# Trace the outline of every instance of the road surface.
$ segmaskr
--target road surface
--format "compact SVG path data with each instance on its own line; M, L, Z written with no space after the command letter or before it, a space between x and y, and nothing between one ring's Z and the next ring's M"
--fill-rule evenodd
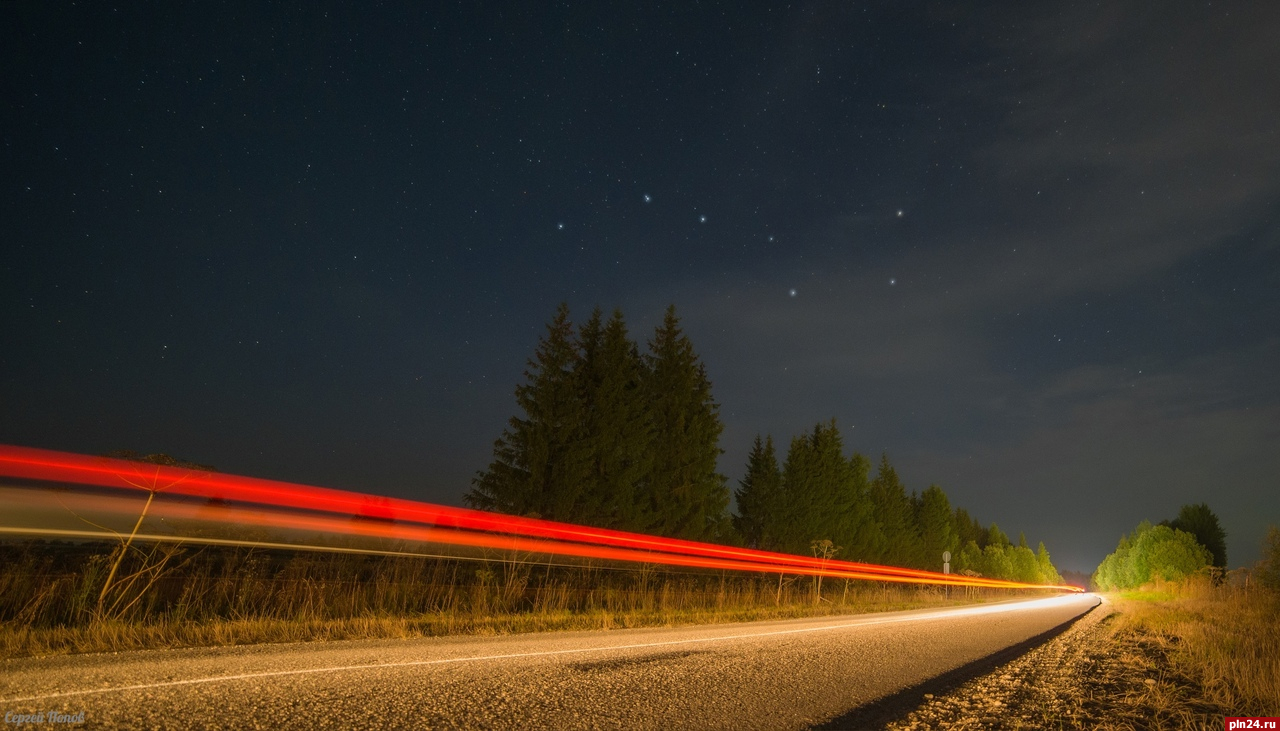
M131 729L384 729L389 728L580 729L797 729L861 724L858 710L883 697L914 698L930 678L978 668L984 658L1063 626L1098 604L1093 595L1072 595L972 607L741 624L503 636L284 644L19 659L0 662L0 713L85 713L82 728Z

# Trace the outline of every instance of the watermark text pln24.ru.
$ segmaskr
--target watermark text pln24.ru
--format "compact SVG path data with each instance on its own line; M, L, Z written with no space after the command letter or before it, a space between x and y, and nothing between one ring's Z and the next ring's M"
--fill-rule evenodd
M1243 731L1254 729L1269 730L1280 731L1280 717L1225 717L1224 722L1225 731Z

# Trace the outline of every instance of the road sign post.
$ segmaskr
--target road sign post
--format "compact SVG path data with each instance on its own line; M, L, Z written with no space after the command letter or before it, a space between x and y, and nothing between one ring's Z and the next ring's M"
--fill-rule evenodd
M944 551L942 555L943 563L943 573L950 575L950 565L951 553L948 551ZM949 585L944 585L944 595L949 599Z

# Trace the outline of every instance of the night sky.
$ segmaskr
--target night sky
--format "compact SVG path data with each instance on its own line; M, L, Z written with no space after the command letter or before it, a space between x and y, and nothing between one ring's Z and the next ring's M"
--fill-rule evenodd
M1224 521L1232 566L1254 562L1266 526L1280 521L1280 2L956 4L528 3L74 4L13 0L1 4L0 442L89 453L120 449L167 453L232 472L456 504L515 408L513 388L558 302L568 301L578 322L594 307L621 308L641 341L673 302L711 375L724 422L722 470L736 487L753 436L768 432L781 441L835 416L851 449L892 459L910 490L935 482L982 520L1047 544L1059 568L1090 571L1139 520L1172 518L1184 502L1207 501Z

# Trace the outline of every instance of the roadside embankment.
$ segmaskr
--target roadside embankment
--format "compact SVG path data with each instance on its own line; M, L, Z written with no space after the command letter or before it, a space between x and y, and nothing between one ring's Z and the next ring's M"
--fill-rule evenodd
M829 616L975 603L1014 597L1006 590L970 589L949 592L937 587L852 581L817 581L795 575L715 573L592 565L551 565L526 556L502 556L490 561L329 554L181 546L132 548L111 585L105 576L115 554L106 546L55 546L33 543L0 547L0 658L147 649L355 639L388 639L467 634L492 634L668 626Z
M1030 729L1034 728L1161 729L1222 729L1224 716L1280 716L1280 595L1218 584L1197 577L1180 584L1151 587L1144 591L1105 596L1103 604L1056 638L993 671L936 697L925 696L917 709L888 727L894 729Z

